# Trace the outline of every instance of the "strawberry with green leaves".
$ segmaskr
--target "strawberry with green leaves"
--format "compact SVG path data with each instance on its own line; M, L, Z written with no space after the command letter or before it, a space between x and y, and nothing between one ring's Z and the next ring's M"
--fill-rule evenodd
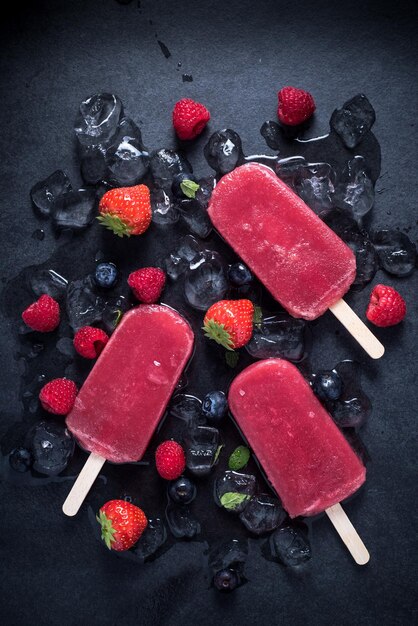
M254 310L254 305L250 300L244 299L238 300L221 300L212 305L208 310L205 316L203 329L206 336L229 350L240 348L247 344L251 338L253 330Z
M119 551L129 550L139 539L148 524L148 521L142 509L124 500L110 500L99 509L99 514L96 518L101 526L101 536L107 547L112 550Z
M150 192L147 186L142 184L131 187L124 187L112 189L106 192L101 199L99 205L99 214L98 219L100 223L119 237L143 234L148 228L151 222L151 214Z

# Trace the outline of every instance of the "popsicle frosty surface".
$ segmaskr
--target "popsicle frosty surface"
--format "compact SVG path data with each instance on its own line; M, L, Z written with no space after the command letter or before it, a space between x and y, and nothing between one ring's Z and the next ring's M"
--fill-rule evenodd
M138 461L143 455L151 437L161 418L183 370L191 355L194 341L193 333L188 323L175 311L163 305L140 305L125 314L78 394L74 407L66 419L67 426L84 448L110 461L120 463Z
M250 162L239 167L223 177L213 191L208 210L211 220L220 234L252 270L271 293L291 315L309 320L321 315L347 292L355 277L356 265L354 255L348 246L327 226L316 215L301 199L266 166Z
M361 462L296 367L289 362L279 359L268 359L249 366L240 373L231 384L228 400L231 412L263 468L270 482L280 497L284 507L291 517L315 515L353 494L365 481L366 470Z

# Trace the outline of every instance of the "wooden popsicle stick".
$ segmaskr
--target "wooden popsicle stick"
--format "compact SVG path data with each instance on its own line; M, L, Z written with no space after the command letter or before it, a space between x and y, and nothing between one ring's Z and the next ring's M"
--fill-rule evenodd
M336 303L329 307L329 309L363 348L374 360L382 357L385 351L384 347L381 343L345 301L344 299L340 299Z
M370 560L370 555L362 540L343 509L340 502L325 510L326 513L339 535L357 564L364 565Z
M78 511L93 484L105 462L106 459L98 455L91 453L75 482L62 507L63 512L68 516L74 516Z

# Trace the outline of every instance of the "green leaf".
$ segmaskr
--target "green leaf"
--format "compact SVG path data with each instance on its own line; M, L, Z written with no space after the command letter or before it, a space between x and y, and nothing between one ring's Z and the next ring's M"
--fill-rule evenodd
M254 306L254 312L253 321L254 325L258 325L258 326L262 323L263 317L262 311L261 307L257 306Z
M228 366L232 368L236 367L238 363L239 359L239 353L235 351L226 351L225 354L225 360Z
M249 460L250 456L250 451L247 447L243 446L238 446L231 455L229 459L228 465L230 470L236 471L244 468L247 464Z
M221 445L219 445L216 451L214 458L214 464L218 463L217 462L221 451L224 446L222 443Z
M180 186L181 190L186 197L191 198L195 198L196 194L196 193L200 187L196 182L189 180L183 180L180 184Z
M244 501L250 498L250 496L246 494L242 494L237 492L227 492L221 496L220 500L221 504L225 509L230 510L234 510L238 508Z

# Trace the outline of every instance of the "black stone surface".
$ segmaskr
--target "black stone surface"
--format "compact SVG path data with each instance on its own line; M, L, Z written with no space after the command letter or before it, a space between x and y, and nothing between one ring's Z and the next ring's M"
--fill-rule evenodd
M170 125L173 102L186 95L206 103L212 114L210 129L187 151L198 175L210 173L201 153L210 132L228 126L241 134L245 154L266 152L259 128L266 119L275 119L277 89L289 83L313 92L318 108L309 135L328 133L331 112L355 94L364 91L377 111L373 131L382 146L382 167L375 207L368 221L376 229L398 227L417 241L416 186L416 118L417 14L414 3L352 2L346 5L324 1L294 3L270 0L217 2L143 0L125 5L111 0L18 3L2 16L0 73L2 118L0 174L2 281L6 287L24 268L54 259L60 265L53 268L70 278L79 278L94 267L94 254L100 249L123 261L124 273L157 259L156 240L161 249L174 247L173 236L153 227L148 236L127 245L94 227L65 244L32 212L29 188L58 168L67 170L75 184L81 183L75 154L72 127L76 108L83 97L102 90L119 94L129 115L141 126L145 145L153 149L177 145ZM343 358L357 358L362 364L364 387L373 404L373 412L361 434L371 456L366 487L345 507L372 554L367 567L357 568L324 517L312 523L313 558L300 570L287 569L262 559L259 542L251 540L245 575L249 582L229 596L221 596L211 587L204 542L178 542L156 560L143 566L109 553L94 540L86 505L75 519L65 518L60 508L72 482L65 480L30 486L4 481L0 488L0 544L2 553L0 618L4 624L164 624L319 624L416 624L416 585L417 549L414 519L416 491L416 372L417 274L402 280L378 272L372 284L383 282L397 287L409 304L406 322L395 328L376 331L388 350L380 362L371 362L328 314L316 323L311 361L314 369L330 368ZM14 357L22 347L17 335L18 313L29 301L27 292L8 289L2 294L1 407L0 437L4 453L38 417L21 410L19 364ZM142 496L152 503L150 515L164 514L165 497L161 483L146 467L108 467L86 501L95 509L107 499L129 493L140 503ZM211 388L226 387L230 371L221 372L212 348L200 341L190 372L188 392L202 396ZM238 522L198 497L195 511L208 542L244 535ZM62 375L63 362L54 350L56 339L50 338L40 358L46 377ZM347 297L355 310L364 313L370 288ZM241 440L230 423L222 431L229 449ZM173 291L171 304L185 309L179 294ZM74 475L85 457L79 452L71 469ZM182 73L193 74L193 82L182 82ZM32 234L41 228L46 231L43 240Z

